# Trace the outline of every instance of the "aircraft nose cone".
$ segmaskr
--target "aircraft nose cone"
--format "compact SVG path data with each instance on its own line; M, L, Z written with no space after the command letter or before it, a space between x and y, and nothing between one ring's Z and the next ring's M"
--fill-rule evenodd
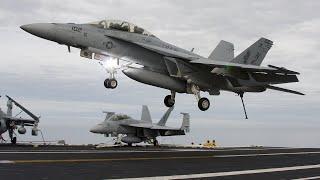
M23 30L28 32L29 30L27 29L31 29L30 26L31 25L24 25L20 26L21 30L22 28Z
M104 129L101 125L97 125L93 127L90 129L90 132L95 133L103 133Z
M49 39L50 31L52 29L53 25L49 23L37 23L35 24L29 24L20 26L20 28L29 33L42 38Z

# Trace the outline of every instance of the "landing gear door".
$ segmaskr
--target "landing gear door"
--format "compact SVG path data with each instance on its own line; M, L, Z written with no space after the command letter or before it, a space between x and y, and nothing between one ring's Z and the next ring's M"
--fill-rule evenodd
M189 74L193 72L195 72L195 70L185 62L181 60L174 58L169 57L165 57L164 60L168 71L170 75L170 76L182 78L185 75Z

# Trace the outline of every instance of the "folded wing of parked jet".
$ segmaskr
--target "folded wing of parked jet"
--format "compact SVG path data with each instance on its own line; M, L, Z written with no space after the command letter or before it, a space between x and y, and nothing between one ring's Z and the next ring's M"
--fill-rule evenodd
M33 119L18 118L14 117L4 117L2 118L8 121L13 122L14 122L15 125L21 125L30 126L34 126L35 123L37 123L37 121Z
M7 95L5 96L11 101L24 112L30 116L35 122L39 122L39 117L30 112L30 111L16 101L9 96Z

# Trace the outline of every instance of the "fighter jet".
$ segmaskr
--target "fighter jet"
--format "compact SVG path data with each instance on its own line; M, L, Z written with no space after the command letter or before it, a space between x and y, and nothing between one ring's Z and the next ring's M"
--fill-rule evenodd
M207 92L211 95L220 95L220 91L226 91L233 92L239 95L241 99L246 118L247 118L243 97L244 93L249 92L262 92L268 89L303 95L299 92L274 86L272 84L279 84L297 82L299 73L285 68L271 65L265 66L260 66L270 48L272 47L273 42L265 38L261 38L237 56L234 58L234 44L222 40L207 58L190 51L183 49L163 41L143 28L125 21L113 20L103 20L95 22L82 24L69 23L65 24L59 23L41 23L25 25L21 26L22 29L36 36L68 46L69 53L71 47L80 48L80 56L90 59L102 60L111 57L140 65L140 67L129 65L122 70L125 75L139 82L158 87L170 90L171 94L164 97L164 104L168 107L172 107L175 103L176 93L186 93L195 95L200 110L204 111L208 109L210 105L210 101L206 98L200 95L201 91ZM105 87L114 89L119 84L111 72L109 77L104 82Z
M142 111L141 120L134 119L127 115L123 114L116 114L113 112L105 112L106 116L105 120L101 123L91 128L89 132L103 134L110 136L126 135L120 139L122 142L127 143L130 147L134 143L146 142L155 144L153 145L157 147L158 143L156 137L161 136L168 136L185 135L186 132L189 132L190 125L189 121L190 117L188 113L181 113L183 116L183 120L182 124L180 128L174 128L165 126L168 118L174 107L170 107L163 116L157 124L152 123L151 116L148 107L144 105L142 107Z
M2 134L8 131L10 139L12 144L16 144L17 140L14 130L18 128L18 133L21 134L25 134L26 130L25 126L32 126L31 134L34 136L38 136L38 129L39 117L36 116L20 104L10 97L6 96L8 98L7 105L7 113L3 112L0 107L0 138L3 142L3 139ZM16 115L14 117L12 114L13 104L17 106L17 107L21 109L21 112ZM22 118L20 117L16 117L22 112L24 112L29 115L31 119ZM16 126L20 126L19 128Z

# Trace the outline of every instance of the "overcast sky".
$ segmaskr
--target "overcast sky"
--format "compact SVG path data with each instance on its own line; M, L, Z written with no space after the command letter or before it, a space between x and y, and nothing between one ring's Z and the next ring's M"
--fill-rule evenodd
M117 19L126 20L145 28L161 39L170 43L189 50L195 47L195 52L207 57L221 39L234 42L236 55L262 36L274 41L274 45L261 65L273 64L300 72L300 82L281 86L307 93L306 97L269 90L262 93L249 93L245 94L249 120L244 120L240 98L232 93L222 92L220 96L210 96L206 93L201 94L211 100L211 108L205 112L199 111L194 95L178 94L176 100L176 107L167 125L180 126L181 120L180 112L189 112L191 116L191 133L183 137L160 138L162 143L175 143L184 144L193 142L201 143L208 139L215 139L220 146L243 146L252 145L310 147L320 147L320 94L319 56L320 42L320 1L304 1L282 0L260 1L253 0L233 1L196 0L192 1L175 0L149 0L143 1L121 0L102 0L82 1L62 0L64 1L0 0L0 45L1 53L0 64L0 95L8 94L37 114L41 115L40 126L47 140L55 140L64 139L69 143L81 144L107 142L111 140L88 132L89 128L103 120L102 110L116 111L128 114L139 119L142 104L149 105L154 121L158 120L166 110L162 100L170 91L141 84L128 78L120 72L117 74L119 86L116 90L104 89L103 82L107 76L105 72L96 62L79 57L79 49L73 49L69 54L66 47L33 36L21 30L20 25L40 22L83 23L105 19ZM27 136L18 135L20 140L40 140L40 137L31 137L29 131ZM2 109L6 109L6 100L2 96L1 101Z

